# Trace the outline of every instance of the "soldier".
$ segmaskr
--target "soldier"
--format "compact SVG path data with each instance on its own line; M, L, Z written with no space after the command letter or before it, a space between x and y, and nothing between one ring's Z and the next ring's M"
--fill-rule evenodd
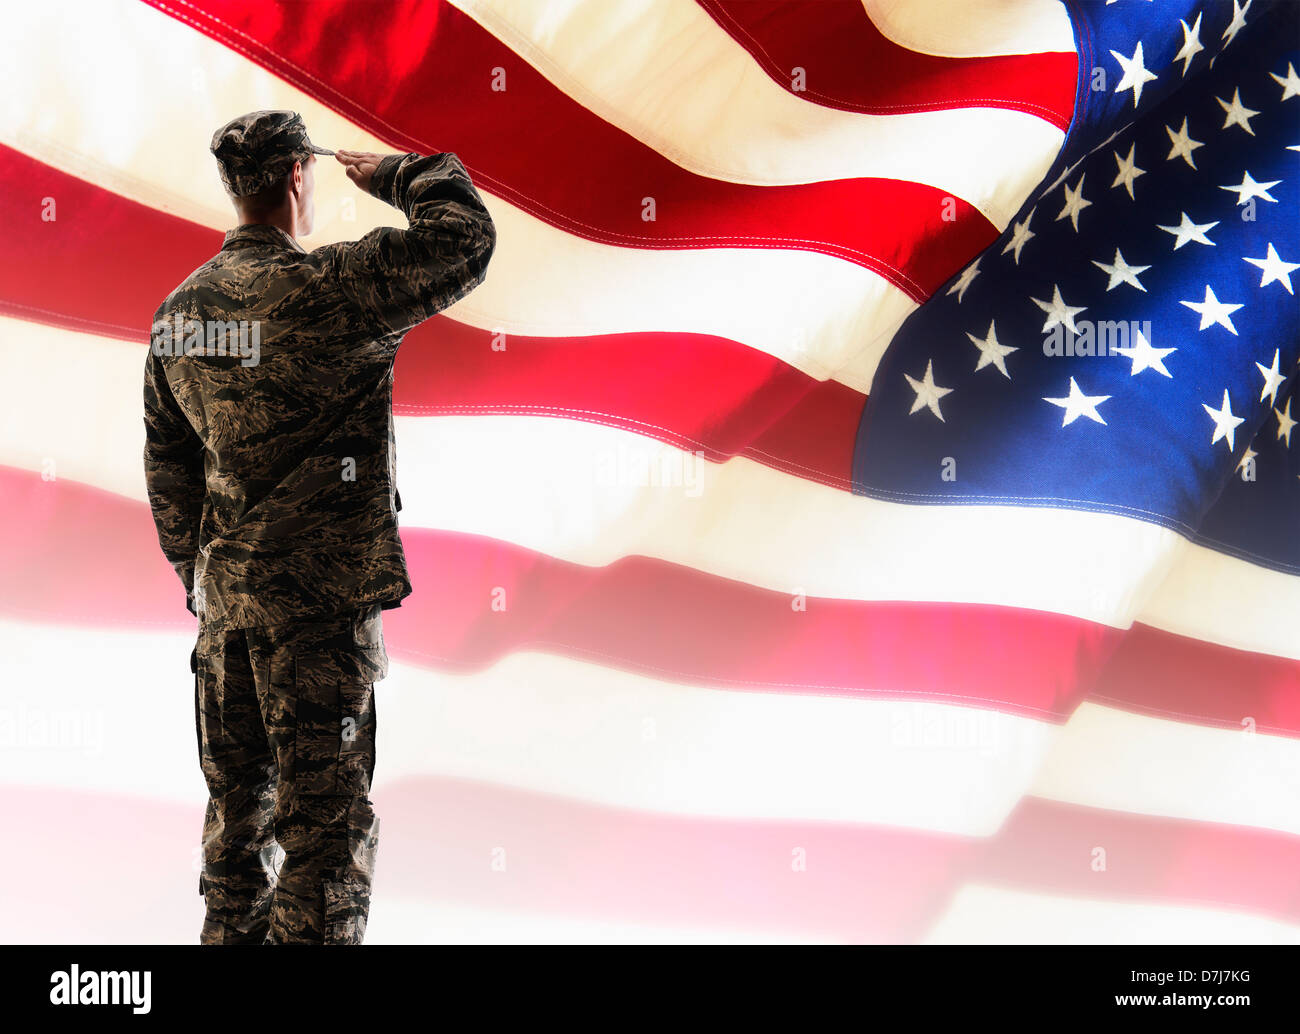
M239 220L216 255L186 278L156 310L145 372L145 478L162 549L179 576L200 629L193 657L198 753L209 793L203 830L201 888L206 908L201 943L361 943L366 923L379 826L371 803L376 715L373 687L388 672L380 616L411 592L398 526L391 402L395 354L407 330L463 297L483 281L495 244L495 225L454 153L386 155L328 150L312 145L298 113L262 110L234 119L215 133L210 147ZM404 212L409 229L377 228L358 240L305 250L296 238L312 233L315 155L334 155L355 185Z

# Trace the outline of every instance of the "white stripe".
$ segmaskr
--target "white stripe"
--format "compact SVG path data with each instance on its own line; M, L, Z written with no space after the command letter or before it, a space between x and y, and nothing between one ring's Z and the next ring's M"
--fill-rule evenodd
M194 679L189 670L189 656L196 640L193 633L103 630L5 620L0 621L0 649L8 691L0 708L0 785L59 787L130 795L202 806L208 794L198 763L194 706Z
M615 428L544 417L475 417L398 418L404 519L420 526L488 535L574 562L603 566L625 555L647 555L781 592L845 599L888 599L991 603L1054 611L1125 627L1185 541L1165 528L1131 518L1073 510L980 506L911 506L856 496L740 458L714 465L662 443Z
M1197 544L1187 550L1145 606L1139 620L1167 631L1239 649L1300 659L1300 635L1297 631L1297 617L1300 613L1300 577L1275 571Z
M532 0L451 0L573 99L684 168L703 176L753 184L789 184L855 177L879 177L927 184L973 205L1002 231L1049 168L1063 142L1064 132L1042 119L1020 111L978 107L882 115L854 113L814 104L780 86L693 0L553 0L541 6Z
M1038 893L1004 887L973 884L962 889L925 939L926 944L1300 944L1300 926L1234 911L1222 905L1170 905L1130 900L1104 900L1109 887L1105 873L1098 873L1096 897L1076 897ZM1117 983L1105 993L1165 994L1177 990L1177 985L1133 985ZM1234 989L1224 986L1213 993L1250 993L1248 984Z
M1092 807L1208 822L1253 826L1300 834L1300 739L1215 728L1147 716L1085 702L1071 717L1031 791L1036 796ZM1222 687L1230 695L1233 686Z
M894 42L917 52L950 57L977 57L1042 52L1076 52L1072 26L1064 5L1056 0L963 0L959 3L946 0L863 0L865 11L881 33Z
M969 835L992 835L1025 791L1060 728L1033 719L950 705L690 688L563 658L520 653L477 675L449 675L395 663L378 687L377 789L411 776L459 777L620 807L682 815L885 824ZM193 635L92 630L0 621L0 647L10 685L41 686L39 699L10 700L0 711L0 784L81 787L192 802L204 799L194 740L193 683L187 666Z
M7 373L0 381L0 464L43 472L44 476L86 483L134 499L147 501L143 470L144 427L143 390L147 346L0 316L0 365Z
M392 149L255 64L170 17L133 0L109 0L85 6L29 5L13 12L19 23L0 37L0 61L25 89L0 94L0 141L103 188L216 229L228 229L234 220L208 149L212 131L235 114L266 107L301 111L316 141L338 148L387 152ZM817 378L833 377L866 392L880 356L898 325L917 306L906 294L875 273L853 263L808 251L760 248L656 250L602 245L556 229L505 201L483 194L498 229L498 243L486 282L446 314L480 328L537 336L589 335L635 331L693 332L729 338L782 359ZM354 189L328 158L316 179L317 232L305 243L313 247L359 236L374 227L403 221L399 212ZM69 60L51 63L26 40L55 34ZM149 54L149 61L121 61L121 54Z
M715 464L631 432L577 421L529 417L397 417L403 524L487 535L573 562L600 566L627 555L648 555L781 592L849 599L895 599L1002 604L1069 614L1125 628L1134 620L1244 648L1295 657L1295 636L1285 617L1300 611L1300 577L1281 575L1198 546L1155 524L1113 515L1043 508L911 506L858 497L742 459ZM0 464L55 474L144 502L142 411L122 401L141 399L145 347L139 345L0 318L0 361L11 375L0 383ZM1215 601L1202 627L1186 627L1191 600Z

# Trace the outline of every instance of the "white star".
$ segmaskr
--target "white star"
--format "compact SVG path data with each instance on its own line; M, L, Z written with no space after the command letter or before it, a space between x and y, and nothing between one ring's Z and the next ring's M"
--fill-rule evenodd
M1253 136L1254 132L1249 123L1249 119L1260 112L1247 108L1240 103L1239 88L1235 91L1231 105L1219 98L1215 98L1226 113L1225 122L1221 128L1226 129L1235 124L1240 126L1249 134Z
M1178 350L1176 348L1154 349L1139 329L1134 329L1135 345L1115 349L1118 353L1131 359L1132 363L1131 375L1135 375L1147 369L1153 369L1167 377L1173 377L1164 365L1163 358Z
M1198 12L1195 25L1189 28L1185 21L1180 20L1184 35L1184 39L1181 50L1175 56L1173 60L1180 60L1184 62L1182 74L1185 77L1191 62L1197 54L1205 49L1199 39L1199 30L1201 25L1202 13Z
M1273 181L1262 183L1255 181L1248 171L1244 171L1242 182L1238 185L1221 186L1220 189L1236 192L1238 196L1237 204L1242 205L1252 198L1257 197L1270 202L1276 203L1277 199L1269 195L1269 189L1277 185L1282 181Z
M1280 350L1276 349L1271 368L1257 362L1255 364L1264 378L1264 383L1259 401L1264 401L1267 397L1270 405L1275 407L1277 392L1285 381L1285 377L1280 374L1279 369Z
M1300 421L1293 419L1290 414L1291 398L1288 396L1284 410L1274 408L1273 412L1278 421L1277 440L1285 439L1286 447L1289 448L1291 431Z
M954 389L939 387L934 383L932 375L932 361L927 361L927 366L923 379L919 381L904 373L905 378L917 394L908 415L914 414L923 408L927 408L943 422L944 418L940 411L939 400L944 396L950 393Z
M1092 203L1082 198L1082 187L1086 174L1080 178L1072 193L1067 183L1064 190L1065 205L1054 221L1059 221L1069 215L1075 232L1078 232L1078 216L1084 208L1089 207Z
M1035 210L1031 210L1022 222L1013 224L1013 236L1002 250L1002 255L1014 249L1014 261L1018 266L1021 250L1027 241L1036 235L1027 228Z
M1130 266L1123 257L1119 248L1116 248L1113 262L1109 264L1093 260L1092 264L1100 268L1109 275L1107 291L1111 290L1121 283L1127 283L1144 292L1147 290L1138 280L1138 275L1152 266Z
M1300 96L1300 75L1297 74L1293 64L1289 61L1286 78L1270 73L1271 77L1282 86L1284 91L1280 100L1284 101L1292 97Z
M1281 260L1271 241L1267 247L1267 255L1262 259L1243 257L1244 261L1256 266L1262 270L1261 288L1273 282L1281 283L1289 293L1294 294L1290 276L1292 272L1300 268L1300 263L1292 263Z
M1199 313L1201 318L1198 330L1203 331L1215 324L1221 325L1237 336L1237 332L1230 317L1231 313L1243 307L1242 304L1220 303L1209 285L1207 284L1204 302L1179 301L1181 304Z
M1131 88L1134 93L1133 98L1134 108L1138 106L1143 86L1146 82L1157 80L1157 76L1145 68L1142 43L1138 41L1133 57L1127 58L1115 50L1109 52L1123 68L1123 75L1114 92L1118 93Z
M1240 7L1238 0L1233 0L1234 11L1232 20L1224 32L1222 38L1224 40L1221 50L1234 40L1236 35L1245 26L1245 17L1251 5L1252 0L1247 0L1245 8Z
M949 295L956 293L958 302L962 301L965 292L978 273L979 258L964 269L957 281L945 293Z
M1175 236L1174 250L1177 250L1190 241L1215 246L1205 235L1206 231L1218 225L1218 221L1207 224L1194 224L1185 212L1182 212L1180 224L1176 226L1168 226L1157 224L1159 228Z
M1188 120L1185 116L1182 126L1176 135L1171 127L1166 126L1166 131L1170 139L1172 146L1166 160L1171 160L1177 157L1183 158L1191 168L1196 169L1193 152L1204 144L1191 138L1188 133Z
M1065 304L1058 285L1054 285L1054 292L1052 300L1047 302L1034 298L1030 299L1047 314L1047 318L1042 328L1043 333L1058 324L1065 326L1071 333L1078 333L1074 321L1074 316L1080 312L1085 311L1086 307L1072 307Z
M1008 380L1010 377L1005 365L1005 356L1017 350L1017 346L1005 346L1000 344L996 337L994 321L991 321L986 337L982 340L968 332L967 336L970 340L980 351L980 356L975 369L977 371L991 364L997 368Z
M1225 388L1221 410L1215 410L1207 404L1203 404L1203 408L1215 420L1215 430L1212 439L1211 446L1221 439L1226 439L1230 452L1234 450L1235 428L1244 422L1244 418L1235 417L1231 412L1228 392Z
M1117 174L1112 184L1112 189L1122 184L1126 189L1130 198L1134 198L1133 184L1136 178L1145 173L1145 170L1136 167L1134 155L1135 151L1135 144L1131 144L1129 153L1125 158L1121 158L1118 151L1114 151L1114 157L1117 163Z
M1061 398L1044 397L1043 401L1061 407L1064 411L1062 427L1067 426L1075 421L1079 416L1085 416L1105 426L1106 422L1097 412L1097 406L1111 397L1107 395L1099 396L1087 396L1079 388L1074 378L1070 378L1069 396Z

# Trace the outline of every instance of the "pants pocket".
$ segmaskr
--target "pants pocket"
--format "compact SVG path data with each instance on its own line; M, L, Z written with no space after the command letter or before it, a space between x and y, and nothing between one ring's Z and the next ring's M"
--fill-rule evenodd
M360 945L363 941L367 923L370 900L370 884L368 880L351 877L324 882L324 943L328 945Z
M324 913L324 943L329 944L361 944L366 930L379 838L380 821L367 797L357 797L348 806L346 821L347 860L344 864L328 875L323 885Z
M349 663L340 664L339 659L328 653L301 654L295 661L295 685L294 786L298 794L364 796L368 793L374 764L375 718L372 683L360 680Z
M341 723L342 730L337 777L337 793L353 796L367 796L370 790L375 761L376 715L373 683L346 683L340 687Z

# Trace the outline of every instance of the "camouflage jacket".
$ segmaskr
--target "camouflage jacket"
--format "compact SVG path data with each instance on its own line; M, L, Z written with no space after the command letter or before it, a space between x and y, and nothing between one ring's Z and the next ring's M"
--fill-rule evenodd
M378 602L390 608L411 591L399 531L391 402L395 354L407 330L460 299L483 281L495 244L495 227L463 166L453 153L390 155L372 177L371 193L406 213L409 229L379 228L357 240L306 250L278 227L249 223L227 232L221 251L175 288L155 313L144 383L145 471L149 500L163 551L185 586L188 606L211 631L274 624Z

